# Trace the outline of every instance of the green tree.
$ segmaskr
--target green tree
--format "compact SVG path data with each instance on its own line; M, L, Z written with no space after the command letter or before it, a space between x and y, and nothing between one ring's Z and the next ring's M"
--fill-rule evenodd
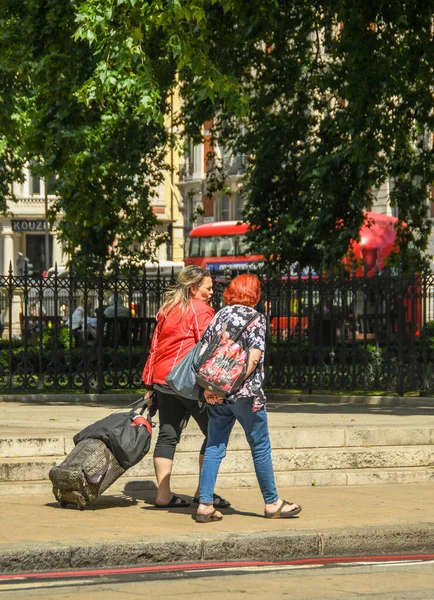
M254 227L251 236L256 250L260 250L273 261L286 266L298 260L304 265L337 260L345 254L350 238L356 238L366 210L373 202L372 188L381 186L388 178L392 181L391 204L399 209L401 247L425 251L431 223L427 218L427 201L434 176L432 141L433 121L433 2L373 3L362 0L354 2L328 1L285 3L263 3L242 19L240 3L229 12L212 5L216 16L207 20L214 41L212 59L218 71L230 75L242 84L249 108L247 116L233 111L221 100L217 102L201 100L194 72L184 70L190 125L216 114L214 137L248 155L250 161L247 218Z
M2 187L22 157L34 157L42 126L51 132L39 154L46 170L50 165L59 176L60 202L70 228L63 228L72 248L85 248L89 236L102 244L92 250L96 256L115 231L134 231L136 211L129 222L122 220L138 197L145 206L158 175L167 136L163 126L169 90L179 85L183 99L182 125L187 134L198 136L203 121L214 119L213 137L250 158L247 217L251 223L255 247L273 262L286 266L298 260L305 265L341 258L358 232L365 211L372 203L372 188L392 179L391 203L399 208L401 246L411 245L423 252L430 228L427 213L428 190L434 178L431 132L433 128L433 0L397 3L339 0L262 0L83 0L79 2L28 0L19 8L10 0L2 14L0 68L7 76L1 85L9 102L0 109L3 160L8 171ZM96 210L82 206L90 183ZM57 103L48 90L47 82L55 80L60 87ZM46 37L33 22L43 20ZM81 216L89 227L80 231ZM54 34L63 23L62 36ZM142 227L153 225L146 217ZM129 143L122 143L134 129Z
M9 182L22 178L22 167L26 162L34 164L33 173L50 180L54 178L58 198L51 210L51 219L64 214L60 221L60 234L69 253L74 256L76 265L93 265L102 258L107 259L113 254L109 248L117 235L117 253L128 259L145 259L152 255L155 245L164 241L164 237L153 232L157 222L150 204L156 185L162 180L168 133L160 116L166 111L166 98L174 77L174 62L166 56L164 35L155 30L142 44L150 61L154 61L159 95L154 100L153 110L156 118L139 108L146 102L146 94L130 84L128 77L122 74L122 88L94 98L89 80L95 75L103 80L89 35L87 40L73 39L77 28L76 5L68 0L28 0L18 3L11 0L4 0L0 7L0 167L0 208L5 211Z

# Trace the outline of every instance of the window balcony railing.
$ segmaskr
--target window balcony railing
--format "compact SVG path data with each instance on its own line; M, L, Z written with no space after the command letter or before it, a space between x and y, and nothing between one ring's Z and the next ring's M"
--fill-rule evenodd
M203 167L198 165L197 162L193 161L187 158L180 162L179 173L179 177L180 181L183 181L195 179L199 179L203 174Z
M207 161L207 171L208 173L215 169L219 167L223 170L226 176L231 176L244 175L247 170L247 159L245 155L240 154L234 155L230 155L228 154L223 156L221 159L211 158Z
M243 175L247 170L247 159L245 155L239 154L234 155L227 155L223 156L222 163L223 168L226 174L230 176L233 175Z

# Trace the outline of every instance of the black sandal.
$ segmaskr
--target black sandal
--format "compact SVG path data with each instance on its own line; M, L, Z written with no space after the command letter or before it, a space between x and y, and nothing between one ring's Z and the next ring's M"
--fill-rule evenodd
M214 493L213 496L213 504L214 508L219 509L225 509L230 507L231 503L219 495ZM193 503L198 504L200 503L200 499L193 497Z
M168 503L163 505L155 503L155 505L154 503L155 508L167 509L168 508L185 508L190 506L190 503L186 501L179 496L175 495L173 495L171 499Z

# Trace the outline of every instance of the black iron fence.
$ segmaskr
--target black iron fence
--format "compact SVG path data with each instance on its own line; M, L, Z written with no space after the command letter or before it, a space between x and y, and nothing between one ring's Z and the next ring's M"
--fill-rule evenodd
M268 340L266 356L266 375L268 388L310 391L360 391L397 393L434 391L434 277L428 274L383 274L373 277L351 277L347 274L325 277L301 273L296 276L279 278L261 276L263 292L259 309L266 315L268 323ZM46 278L7 275L0 278L0 391L16 391L81 390L101 393L110 390L141 388L141 375L155 324L155 318L163 293L174 277L158 272L152 276L109 276L81 277L67 273ZM225 278L216 277L213 306L217 309L221 307Z

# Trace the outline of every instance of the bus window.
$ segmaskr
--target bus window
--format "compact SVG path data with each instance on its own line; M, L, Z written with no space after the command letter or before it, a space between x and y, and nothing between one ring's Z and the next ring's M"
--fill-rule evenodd
M188 256L191 257L196 257L200 256L199 248L199 244L200 238L196 237L192 237L191 239L190 237L190 242L188 248Z
M200 238L200 256L203 257L211 257L216 256L215 241L215 237L204 237Z
M215 236L216 246L216 256L235 256L235 240L234 236Z
M239 235L235 237L237 242L236 247L236 254L240 256L245 256L249 254L250 254L249 249L249 244L246 239L246 235Z

